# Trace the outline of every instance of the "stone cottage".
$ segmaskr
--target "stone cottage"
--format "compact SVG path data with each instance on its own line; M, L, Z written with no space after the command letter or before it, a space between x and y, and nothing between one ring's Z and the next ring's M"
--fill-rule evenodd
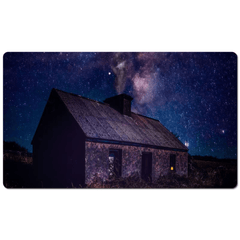
M172 173L188 176L188 148L179 140L157 120L131 112L131 102L133 98L125 94L121 94L113 97L107 98L104 103L93 100L74 94L61 91L53 88L32 141L33 149L33 160L34 168L39 179L53 187L62 186L71 183L78 186L78 184L84 185L90 183L96 175L104 180L111 178L126 177L133 174L137 174L147 181L154 181L166 174Z

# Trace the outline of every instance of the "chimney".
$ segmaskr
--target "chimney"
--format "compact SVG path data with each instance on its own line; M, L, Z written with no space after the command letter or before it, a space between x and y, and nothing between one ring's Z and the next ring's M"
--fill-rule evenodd
M130 96L125 94L121 94L116 96L115 96L105 99L104 102L105 103L109 104L110 106L118 111L122 114L126 115L131 116L131 101L134 99Z

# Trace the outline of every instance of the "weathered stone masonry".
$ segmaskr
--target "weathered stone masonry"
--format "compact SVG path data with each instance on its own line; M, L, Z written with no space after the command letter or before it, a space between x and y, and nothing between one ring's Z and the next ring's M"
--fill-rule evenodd
M131 146L111 144L91 142L85 142L85 180L86 184L90 183L93 178L97 176L105 180L109 177L108 174L109 163L108 159L109 155L109 149L122 149L122 177L127 177L137 172L141 177L141 172L142 152L152 152L152 180L155 181L161 176L168 174L170 170L170 154L176 154L176 174L188 176L188 152L182 152L169 150L157 149L143 147Z

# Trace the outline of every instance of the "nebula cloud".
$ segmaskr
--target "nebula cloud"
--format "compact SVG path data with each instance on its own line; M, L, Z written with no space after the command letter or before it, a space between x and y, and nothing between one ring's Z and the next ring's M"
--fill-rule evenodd
M147 103L151 103L155 99L156 95L156 86L159 80L159 70L156 66L156 64L159 60L155 53L114 53L112 57L111 66L112 70L116 76L115 83L115 88L118 94L120 94L124 92L126 86L126 82L129 81L132 85L132 94L134 98L138 105L142 105Z

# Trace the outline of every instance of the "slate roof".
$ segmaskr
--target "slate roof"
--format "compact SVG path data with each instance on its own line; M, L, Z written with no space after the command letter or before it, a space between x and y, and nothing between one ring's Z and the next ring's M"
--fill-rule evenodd
M183 144L168 130L157 120L153 119L131 112L131 117L122 114L105 103L98 102L78 95L69 93L54 89L62 100L71 114L84 132L87 138L96 139L100 139L124 142L128 142L147 145L185 150L189 149Z

